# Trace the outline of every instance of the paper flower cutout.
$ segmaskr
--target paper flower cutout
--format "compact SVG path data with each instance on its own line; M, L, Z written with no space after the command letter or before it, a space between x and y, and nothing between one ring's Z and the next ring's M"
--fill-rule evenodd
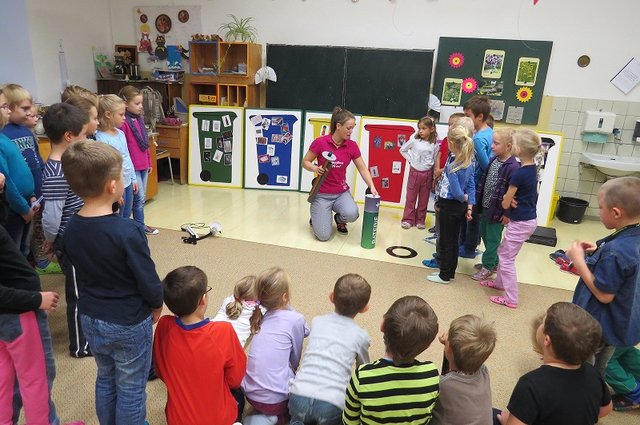
M463 80L462 85L462 91L466 93L472 93L476 91L477 87L477 82L474 78L468 77Z
M517 91L516 96L517 100L518 100L523 103L527 102L532 99L533 93L530 87L520 87Z
M457 68L455 69L462 67L464 63L464 56L463 54L459 52L455 52L450 55L449 60L449 65L453 68Z

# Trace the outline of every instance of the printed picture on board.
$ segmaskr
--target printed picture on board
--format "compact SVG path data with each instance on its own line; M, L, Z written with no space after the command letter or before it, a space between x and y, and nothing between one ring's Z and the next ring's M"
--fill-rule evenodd
M502 97L504 85L503 81L493 80L483 80L481 79L479 83L478 94L481 95L497 97Z
M497 79L501 77L504 63L505 55L505 51L501 50L497 50L487 49L485 52L481 76L484 78L493 78Z
M539 69L539 58L521 57L518 63L517 72L515 82L516 85L525 86L534 86L536 81L538 69Z
M461 104L460 103L462 92L462 79L452 78L445 78L443 86L443 91L442 95L441 104L446 105L452 105L456 106Z

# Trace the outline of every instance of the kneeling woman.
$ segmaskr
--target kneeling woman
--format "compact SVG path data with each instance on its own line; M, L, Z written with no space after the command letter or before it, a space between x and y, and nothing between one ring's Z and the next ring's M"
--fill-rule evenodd
M303 159L302 164L303 168L319 175L328 172L310 207L311 223L315 235L318 240L325 241L329 239L332 233L332 221L336 222L338 233L348 234L346 224L356 221L359 216L358 208L351 194L346 179L346 169L352 160L358 171L369 188L372 194L378 195L369 171L362 158L358 145L350 138L355 126L355 118L352 113L344 109L335 107L332 114L330 128L330 134L315 139ZM328 171L324 168L326 160L321 153L326 151L331 152L337 157ZM332 219L332 212L336 213Z

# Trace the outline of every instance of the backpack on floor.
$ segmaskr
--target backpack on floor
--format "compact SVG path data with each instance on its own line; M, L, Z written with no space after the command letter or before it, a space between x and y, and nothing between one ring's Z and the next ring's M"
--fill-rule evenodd
M146 125L150 126L151 130L155 132L155 127L158 122L162 123L164 118L164 113L162 105L162 95L156 90L149 86L145 86L141 91L143 98L144 121Z

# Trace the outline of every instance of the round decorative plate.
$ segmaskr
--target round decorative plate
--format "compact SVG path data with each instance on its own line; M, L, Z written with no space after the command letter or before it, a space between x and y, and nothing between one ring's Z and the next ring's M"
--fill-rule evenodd
M587 67L590 63L590 57L587 55L583 55L578 58L577 63L579 67Z
M188 11L183 9L184 10L180 10L178 14L178 20L182 23L186 23L189 19L189 13Z
M147 23L148 19L148 16L145 14L141 14L139 18L140 22L145 23Z
M171 30L172 24L171 18L167 15L165 14L161 14L156 18L155 23L155 27L158 32L162 34L166 34L167 33Z

